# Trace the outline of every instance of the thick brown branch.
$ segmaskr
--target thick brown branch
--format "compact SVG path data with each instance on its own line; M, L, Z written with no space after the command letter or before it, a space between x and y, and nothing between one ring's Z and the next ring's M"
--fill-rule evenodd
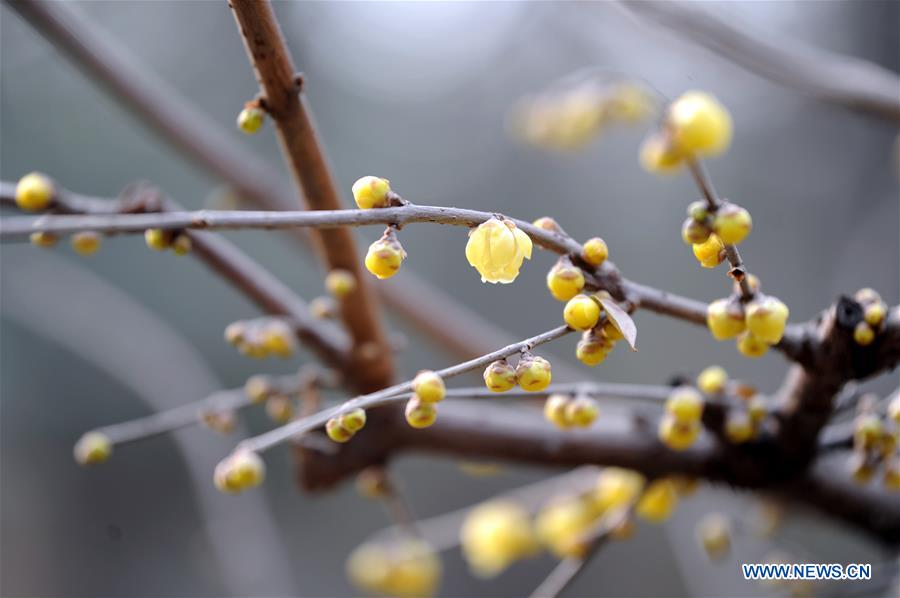
M300 92L300 81L270 3L266 0L231 0L230 4L242 35L247 52L263 93L266 109L275 121L283 153L295 181L302 190L308 207L313 210L336 210L342 206L317 135L310 111ZM380 310L367 278L363 275L354 238L346 228L318 230L320 257L329 269L341 269L351 272L357 280L356 290L341 299L341 316L354 343L353 357L356 374L350 382L363 392L377 390L391 383L393 376L392 355L382 326Z

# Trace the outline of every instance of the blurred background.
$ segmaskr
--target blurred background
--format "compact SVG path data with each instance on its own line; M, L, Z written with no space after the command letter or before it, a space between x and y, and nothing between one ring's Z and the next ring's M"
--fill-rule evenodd
M751 210L755 227L741 252L766 289L790 305L792 321L807 320L840 294L871 285L892 305L898 302L898 184L891 157L897 131L883 121L849 112L766 81L609 3L297 3L275 5L344 195L359 175L388 177L397 191L414 202L493 210L529 220L551 214L576 238L603 236L617 265L632 279L706 301L728 294L725 276L700 269L679 237L685 206L698 195L687 174L661 178L642 172L636 157L646 126L613 128L578 152L557 152L526 146L509 134L506 116L519 99L582 67L599 66L642 78L671 98L692 87L711 91L732 111L736 136L728 154L707 163L719 192ZM109 238L93 258L77 258L65 243L51 251L2 245L0 428L2 523L0 593L5 596L355 596L343 572L344 558L370 533L389 524L379 505L361 500L349 483L328 494L303 495L295 485L287 448L270 452L267 484L238 498L218 494L210 484L212 467L241 437L270 427L264 412L249 410L230 439L196 427L123 447L104 466L82 470L72 461L71 446L85 430L203 398L214 389L238 387L254 372L291 373L307 359L248 361L221 339L227 323L256 315L256 309L196 261L149 252L140 237ZM39 169L75 192L110 197L134 181L150 181L191 209L206 206L222 188L124 110L4 4L0 9L0 175L7 181ZM258 90L226 2L78 2L73 5L228 131L233 139L284 172L271 125L251 138L234 129L235 114ZM755 502L726 488L708 488L684 503L666 526L641 525L633 541L611 544L569 590L572 596L748 596L775 591L742 581L738 562L761 560L773 544L739 534L732 558L710 566L692 539L697 518L711 510L750 514ZM421 225L402 231L409 258L397 278L412 270L521 339L559 324L559 306L544 288L544 275L556 258L539 251L514 285L482 285L463 257L465 234L460 228ZM707 3L702 6L737 25L860 57L898 71L898 2L823 2ZM637 315L640 353L618 350L597 370L579 369L585 377L617 382L662 383L715 362L768 393L777 387L788 365L775 351L756 362L741 358L730 343L716 344L702 328L642 312ZM424 517L463 507L554 472L512 465L491 478L469 478L449 459L407 455L396 462L398 480L416 514ZM808 562L880 562L889 557L856 532L812 513L797 512L782 532L780 543ZM282 234L247 231L227 235L308 299L323 293L321 273L312 259ZM443 596L520 596L529 594L554 566L549 556L513 567L496 580L472 578L456 549L444 554ZM411 340L397 361L401 377L451 364L455 358L392 315L389 322ZM574 361L574 340L567 339L540 351L554 362ZM895 373L866 385L883 394L898 385ZM356 232L361 249L381 234L374 227Z

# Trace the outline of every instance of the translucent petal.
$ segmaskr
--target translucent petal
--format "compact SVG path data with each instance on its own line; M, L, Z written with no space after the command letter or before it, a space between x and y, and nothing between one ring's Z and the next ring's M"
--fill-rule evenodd
M522 252L525 258L531 259L533 245L532 241L528 235L518 228L514 228L513 232L516 240L518 251Z
M465 249L467 260L471 266L478 268L480 263L483 261L486 247L487 236L487 232L479 226L470 235Z
M516 240L514 234L506 225L495 219L493 219L486 224L493 222L494 223L490 228L489 252L488 259L494 264L501 267L510 261L515 256L516 250Z

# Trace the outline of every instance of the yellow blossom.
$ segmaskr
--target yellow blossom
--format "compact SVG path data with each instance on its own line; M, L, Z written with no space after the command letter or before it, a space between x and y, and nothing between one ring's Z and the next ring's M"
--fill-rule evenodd
M500 283L509 284L516 279L524 259L531 259L532 242L529 236L523 232L511 221L491 218L472 231L466 246L466 256L470 265L477 269L482 277L482 282Z

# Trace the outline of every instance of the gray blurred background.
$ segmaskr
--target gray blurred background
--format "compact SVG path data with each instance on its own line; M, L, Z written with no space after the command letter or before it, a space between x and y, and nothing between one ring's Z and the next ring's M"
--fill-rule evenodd
M644 78L671 97L691 87L710 90L730 108L736 125L732 150L708 164L720 192L751 209L756 228L741 250L767 291L785 300L795 321L808 319L841 293L872 285L893 305L898 301L898 185L890 154L897 131L882 122L827 105L763 80L654 26L636 22L611 3L363 4L307 2L276 6L344 195L361 174L383 175L411 201L499 211L529 220L550 213L576 238L603 235L618 266L633 279L707 301L727 294L724 275L700 269L679 238L685 206L698 195L688 175L660 178L642 172L636 159L643 128L611 130L580 153L558 153L522 146L505 130L506 111L520 98L583 66L599 65ZM389 524L379 506L359 499L349 484L327 495L303 496L295 486L286 448L271 452L267 484L236 499L215 493L210 483L212 467L237 441L196 428L120 448L107 465L88 470L75 466L70 448L84 430L201 398L214 389L239 386L252 372L292 372L307 356L286 362L248 361L221 340L226 323L257 314L253 307L195 261L149 252L139 237L108 239L95 257L77 258L65 244L50 252L26 246L2 245L2 425L1 593L5 596L354 596L343 574L344 556L371 532ZM136 180L152 181L188 207L201 208L220 183L200 172L110 99L4 4L0 9L0 175L9 181L37 169L77 192L111 197ZM235 114L257 89L229 9L224 2L78 2L84 13L233 134L232 138L284 171L271 126L255 137L243 137L233 126ZM633 541L611 544L569 591L582 596L761 595L774 591L742 581L738 562L760 560L772 544L740 535L732 558L710 566L693 543L696 518L713 508L741 514L752 504L742 494L711 487L685 503L665 527L642 525ZM558 324L560 308L543 287L552 256L539 252L514 285L482 285L463 257L464 233L456 228L421 225L401 233L409 257L398 278L411 269L521 338ZM898 2L764 2L703 5L739 24L871 60L898 71ZM730 343L716 344L703 329L640 312L637 317L640 353L618 352L586 377L622 382L664 383L676 373L692 374L714 362L772 392L788 366L775 352L755 362L740 357ZM494 478L467 478L451 460L409 455L398 461L397 474L415 512L424 517L461 507L552 472L513 466ZM810 562L879 562L887 557L863 537L813 513L796 513L779 540ZM321 275L313 261L282 235L256 231L228 235L308 299L322 293ZM522 596L530 592L553 567L549 556L512 568L493 582L472 579L456 550L445 553L442 596ZM398 359L401 376L453 363L452 357L392 316L411 344ZM264 413L247 413L237 437L269 427ZM577 367L568 339L543 352ZM898 385L894 374L868 385L882 393ZM362 248L381 233L373 227L356 233Z

